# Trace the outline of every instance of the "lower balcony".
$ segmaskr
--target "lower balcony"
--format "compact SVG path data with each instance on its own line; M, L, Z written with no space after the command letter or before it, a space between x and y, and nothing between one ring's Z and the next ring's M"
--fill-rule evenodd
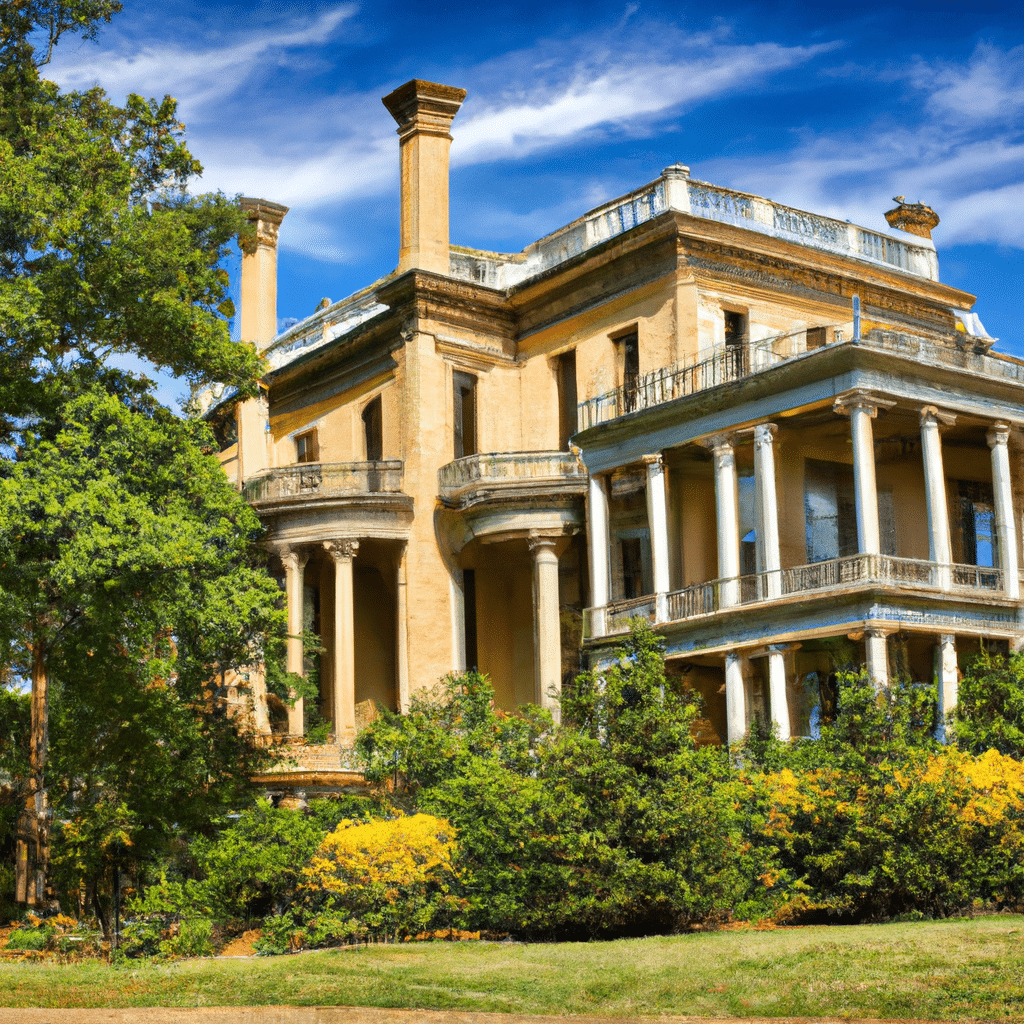
M304 502L312 500L350 497L372 494L398 494L402 492L404 463L398 459L386 461L338 463L307 463L278 468L246 481L242 492L247 501L256 506Z
M832 595L878 587L954 596L1003 597L1003 573L997 568L955 564L948 565L884 555L859 554L796 567L697 584L662 596L650 595L611 603L584 611L584 636L589 639L628 633L630 620L639 617L652 622L682 622L713 616L740 607L753 609L802 595Z

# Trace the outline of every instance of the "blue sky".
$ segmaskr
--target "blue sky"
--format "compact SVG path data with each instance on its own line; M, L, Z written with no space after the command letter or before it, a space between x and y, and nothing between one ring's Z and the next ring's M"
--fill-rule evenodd
M880 229L895 194L930 204L943 219L934 234L943 281L979 295L976 309L1000 348L1024 357L1024 282L1024 4L999 0L919 0L902 4L773 5L639 2L315 2L250 3L125 0L125 10L91 42L62 43L47 74L69 89L100 83L118 101L128 92L177 96L192 150L205 166L201 188L265 197L292 207L280 235L279 317L305 317L324 296L340 299L394 268L398 249L398 149L394 123L379 98L413 76L465 87L469 95L452 128L451 234L454 243L513 252L598 204L655 178L669 163L687 163L694 177ZM166 382L161 393L171 398L182 390Z

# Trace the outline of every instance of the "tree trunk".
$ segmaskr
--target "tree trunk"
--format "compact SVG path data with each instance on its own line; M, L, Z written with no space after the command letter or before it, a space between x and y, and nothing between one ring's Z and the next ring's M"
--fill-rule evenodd
M48 738L48 684L44 643L37 638L33 645L30 754L30 785L19 824L16 857L15 901L30 907L44 905L47 881L49 853L49 828L45 773Z

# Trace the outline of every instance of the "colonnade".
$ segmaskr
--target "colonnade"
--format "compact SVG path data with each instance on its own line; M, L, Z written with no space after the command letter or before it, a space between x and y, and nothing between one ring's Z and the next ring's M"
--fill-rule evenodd
M332 712L336 743L352 743L356 733L355 707L356 701L354 585L353 564L360 546L357 539L343 538L320 543L334 564L334 604L332 656ZM288 635L286 653L286 667L289 672L304 675L303 627L304 570L310 555L310 546L280 545L275 549L284 567ZM396 702L399 710L407 710L409 693L407 626L406 544L402 541L396 560L395 654L396 674ZM288 711L288 734L297 737L304 733L304 700L298 696Z
M725 610L742 602L739 521L735 446L752 438L754 446L757 568L762 580L759 598L768 600L782 596L782 584L774 442L776 424L766 422L747 429L715 435L700 441L714 456L718 574L718 607ZM833 411L850 418L858 546L859 554L881 555L881 548L872 421L881 409L892 408L896 403L861 388L836 397ZM935 583L946 592L952 588L952 550L940 432L955 423L955 416L928 404L918 409L927 503L930 562L935 564ZM996 530L1004 597L1018 601L1020 594L1018 549L1008 451L1010 425L997 421L986 434L991 460ZM655 622L666 622L669 617L668 507L661 452L642 456L647 470L647 505L653 572ZM593 636L603 635L610 587L610 535L608 497L604 476L590 476L587 507L590 554ZM725 654L725 684L728 742L737 742L747 731L742 650L736 649ZM789 738L784 644L767 647L768 683L772 716L782 738ZM956 704L957 668L955 636L943 633L939 638L938 674L941 717ZM887 630L871 627L864 632L867 671L878 686L888 686Z

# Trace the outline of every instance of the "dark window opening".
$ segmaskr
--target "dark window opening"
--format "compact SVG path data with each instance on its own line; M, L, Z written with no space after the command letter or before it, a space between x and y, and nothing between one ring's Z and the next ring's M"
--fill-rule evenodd
M957 481L957 492L954 500L953 531L953 558L956 563L986 567L995 567L998 563L998 540L996 528L993 490L990 484L971 481Z
M728 376L735 377L741 376L745 373L748 333L748 322L745 314L724 310L725 333L726 372Z
M365 442L366 460L372 462L381 461L383 456L382 419L382 401L379 395L368 403L362 414Z
M456 371L453 376L454 380L454 458L460 458L477 453L476 378L471 375Z
M558 359L559 434L559 447L564 450L568 445L570 438L577 432L577 405L576 354L575 349L560 355Z
M237 410L233 408L226 413L211 420L210 425L217 443L219 451L223 451L237 442L238 436Z
M811 350L823 347L827 344L826 327L817 327L815 328L809 328L806 333L806 349Z
M317 432L314 430L295 437L297 463L315 463L319 461L319 449L318 445Z
M621 355L622 369L622 380L624 400L624 411L629 412L636 408L639 383L639 354L638 331L615 339Z
M623 591L625 599L638 598L644 594L644 577L642 559L641 540L637 538L629 538L620 540L623 575Z
M465 663L467 671L476 671L478 664L477 617L476 606L475 569L463 569L464 622L465 646Z

